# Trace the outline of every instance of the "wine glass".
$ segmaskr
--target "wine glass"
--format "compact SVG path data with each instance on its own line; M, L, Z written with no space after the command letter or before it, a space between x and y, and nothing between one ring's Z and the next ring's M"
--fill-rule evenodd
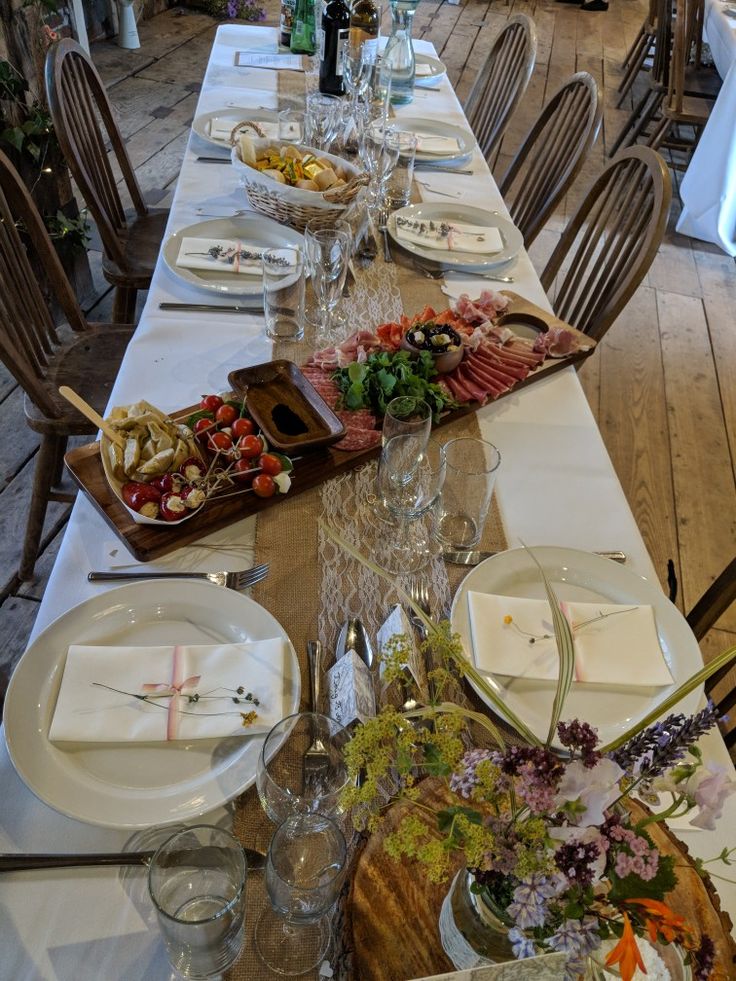
M380 496L396 525L396 535L387 536L387 548L381 558L381 563L386 570L394 574L415 572L424 567L440 550L432 541L425 522L421 521L435 505L443 486L446 472L446 462L443 447L430 438L418 456L416 438L411 435L392 436L384 445L380 461L377 481Z
M307 225L304 232L306 256L312 285L318 306L318 320L317 325L321 342L328 344L333 341L334 310L340 298L344 286L351 252L352 236L350 232L338 227L325 228L311 220Z
M317 92L313 92L306 96L306 108L304 124L305 130L305 141L307 145L322 151L327 151L336 133L340 118L341 102L338 97Z
M320 811L327 816L337 814L341 811L340 797L348 782L348 771L343 757L344 749L350 739L350 733L332 718L316 713L305 712L289 716L277 723L268 734L259 754L256 771L256 783L259 799L267 816L277 824L294 814ZM322 750L318 756L307 753L317 740Z
M418 460L426 447L430 434L432 419L431 408L425 400L412 396L400 396L388 403L385 410L382 431L382 444L384 449L393 438L402 437L405 457L408 460ZM395 524L395 517L389 509L381 491L379 466L379 476L376 482L376 494L368 499L375 517L380 523ZM385 534L385 527L378 532Z
M265 882L271 906L264 909L256 924L254 938L256 950L262 961L275 973L286 976L302 975L322 962L329 946L331 933L327 914L338 898L345 876L347 849L344 836L332 820L321 814L303 814L290 816L278 828L270 844L266 861Z

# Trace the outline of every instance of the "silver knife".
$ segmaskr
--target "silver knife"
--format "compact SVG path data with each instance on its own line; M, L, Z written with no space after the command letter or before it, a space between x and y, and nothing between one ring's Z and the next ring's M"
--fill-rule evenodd
M433 164L415 163L414 171L433 172L463 175L471 175L475 172L471 169L462 169L438 166Z
M57 868L69 868L99 866L124 866L149 865L155 851L139 851L137 852L69 854L25 854L21 853L0 855L0 872L26 871ZM255 850L244 847L243 850L250 871L265 868L265 856ZM170 857L175 860L176 852Z
M483 551L476 550L472 551L445 551L443 554L444 559L449 563L472 567L489 558L500 553L497 551ZM620 563L625 563L627 559L626 553L620 551L599 551L592 553L602 557L607 558Z
M159 309L173 311L205 312L216 313L259 313L263 312L263 305L228 305L206 304L167 302L160 302Z
M196 159L198 162L211 163L222 163L231 164L232 162L230 157L215 157L197 156Z

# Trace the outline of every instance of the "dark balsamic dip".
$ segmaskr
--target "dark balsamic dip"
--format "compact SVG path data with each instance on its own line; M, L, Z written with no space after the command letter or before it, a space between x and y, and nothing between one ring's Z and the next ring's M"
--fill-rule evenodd
M308 427L298 415L288 406L282 403L278 403L273 408L271 412L271 417L276 427L282 434L290 436L295 436L303 434L309 431Z

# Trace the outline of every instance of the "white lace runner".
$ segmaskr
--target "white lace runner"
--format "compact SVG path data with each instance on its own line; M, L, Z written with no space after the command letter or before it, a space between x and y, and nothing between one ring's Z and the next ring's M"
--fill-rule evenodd
M397 592L384 580L354 559L320 529L318 541L318 549L321 574L321 609L319 621L320 639L326 650L333 651L340 625L350 616L360 616L371 638L375 637L391 606L400 601ZM376 464L372 463L326 482L321 489L322 516L324 521L335 529L349 542L364 553L376 535L370 500L373 496L376 476ZM446 616L451 600L450 588L443 560L438 558L416 575L429 585L430 603L435 616ZM408 591L413 576L405 575L397 578L399 584Z

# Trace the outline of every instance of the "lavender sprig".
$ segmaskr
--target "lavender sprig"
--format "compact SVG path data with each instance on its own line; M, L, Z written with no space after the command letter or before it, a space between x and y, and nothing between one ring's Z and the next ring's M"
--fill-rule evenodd
M640 736L651 731L652 738L648 741L649 748L632 759L630 755L625 762L621 762L620 755L631 752L630 747L639 737L610 756L625 769L629 769L638 759L639 763L638 780L651 779L663 773L684 757L690 747L696 743L698 739L715 725L718 717L716 708L710 703L706 708L689 718L682 716L672 716L644 731Z
M667 739L685 720L685 716L681 714L672 714L640 732L622 746L610 753L609 757L626 771L630 771L641 758L658 747L662 741Z

